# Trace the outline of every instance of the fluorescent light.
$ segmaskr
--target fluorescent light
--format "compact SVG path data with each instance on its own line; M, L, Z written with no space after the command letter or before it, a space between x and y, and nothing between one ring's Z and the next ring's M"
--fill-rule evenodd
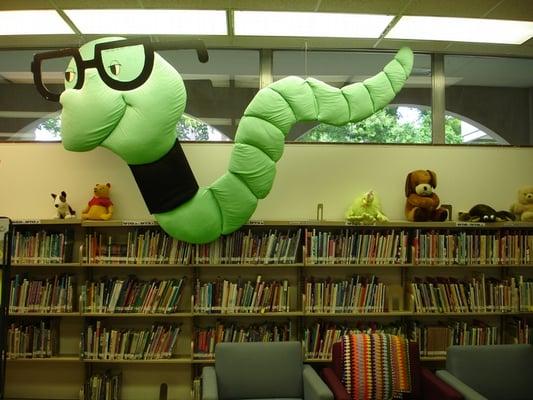
M0 35L27 35L50 34L74 34L74 32L55 10L18 10L14 11L0 11Z
M533 22L527 21L517 21L470 18L404 16L398 22L389 32L385 38L398 39L408 39L467 42L489 43L506 44L521 44L533 36Z
M393 16L383 15L303 12L240 11L234 11L234 27L235 35L252 36L276 36L299 37L334 37L357 38L378 38L392 20Z
M163 9L78 9L64 11L83 34L154 34L197 35L227 35L226 11L221 10L185 10Z

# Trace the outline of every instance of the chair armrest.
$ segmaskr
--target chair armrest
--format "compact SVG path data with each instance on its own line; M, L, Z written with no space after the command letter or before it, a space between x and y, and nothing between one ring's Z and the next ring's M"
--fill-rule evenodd
M217 379L216 375L215 368L211 366L203 367L202 374L202 400L218 400L218 392Z
M329 390L328 386L324 383L316 372L310 365L303 365L303 373L304 399L307 400L333 400L333 393Z
M445 370L440 370L435 373L439 378L451 386L456 390L463 395L465 400L488 400L488 399L470 387L450 373Z
M433 373L427 368L421 368L421 374L422 398L425 400L463 400L463 395L456 390L451 386L442 380Z
M350 397L346 389L336 375L332 368L326 366L321 372L322 378L327 385L333 393L335 400L350 400Z

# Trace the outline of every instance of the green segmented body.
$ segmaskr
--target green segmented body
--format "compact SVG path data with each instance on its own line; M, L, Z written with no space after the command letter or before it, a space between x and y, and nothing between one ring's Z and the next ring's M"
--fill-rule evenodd
M339 89L312 78L286 77L259 91L246 109L238 127L228 170L225 174L208 187L201 187L194 196L171 211L154 214L161 227L174 238L193 243L206 243L236 230L249 220L256 208L258 200L266 197L272 186L276 171L275 164L283 154L285 138L292 126L298 121L316 121L336 125L360 121L386 106L402 88L412 69L413 55L410 49L403 47L379 74L362 82L349 85ZM107 148L119 156L131 166L159 166L158 162L171 152L176 143L175 127L185 108L186 92L182 79L176 70L159 55L155 53L153 68L143 84L130 90L115 90L105 84L94 67L86 66L83 86L77 89L76 80L65 81L65 90L59 99L63 106L61 131L63 146L70 151L87 151L99 146ZM101 56L107 74L112 74L115 80L130 81L138 75L145 61L141 46L115 48ZM122 39L118 38L102 38L81 46L79 52L84 61L94 59L95 45ZM68 76L78 76L77 65L72 59L66 71Z
M216 239L222 234L231 233L247 222L255 210L259 199L266 197L270 190L276 173L275 164L283 154L285 137L295 123L303 121L317 121L339 126L351 122L361 121L387 105L402 88L412 69L413 55L410 49L402 48L380 73L362 82L351 84L339 89L312 78L303 79L298 77L290 76L280 80L259 91L246 109L237 130L228 171L210 186L201 188L191 200L172 211L155 215L156 219L166 232L176 238L195 243L205 243ZM194 224L202 224L201 237L197 235L198 229ZM241 199L236 203L235 198Z

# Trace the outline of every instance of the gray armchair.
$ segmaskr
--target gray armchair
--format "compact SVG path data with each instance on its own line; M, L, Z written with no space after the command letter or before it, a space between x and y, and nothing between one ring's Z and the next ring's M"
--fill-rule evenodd
M492 345L488 346L452 346L447 349L446 370L437 371L437 376L454 388L464 396L465 400L524 400L533 398L533 345Z
M202 400L237 400L241 399L260 400L333 400L333 394L311 366L303 364L301 342L259 342L255 343L218 343L215 352L215 366L204 367L202 374Z

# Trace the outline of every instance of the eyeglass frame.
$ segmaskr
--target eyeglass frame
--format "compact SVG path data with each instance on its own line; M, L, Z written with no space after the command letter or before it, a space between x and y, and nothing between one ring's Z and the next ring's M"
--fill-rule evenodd
M116 90L125 91L134 89L145 83L152 71L154 63L154 51L159 50L195 49L200 62L204 63L208 61L209 57L204 42L198 39L164 42L158 42L154 43L147 37L138 37L106 42L96 44L94 48L94 57L90 60L83 60L78 48L68 48L34 54L33 60L31 66L35 85L38 91L45 99L50 101L59 102L61 94L54 93L47 89L42 80L42 74L41 67L44 60L67 57L72 57L76 63L77 71L77 78L76 83L72 89L82 89L85 78L85 69L90 68L96 68L101 79L107 86ZM104 50L141 45L143 46L145 59L143 68L140 74L134 80L125 82L113 79L106 73L103 61L102 53Z

